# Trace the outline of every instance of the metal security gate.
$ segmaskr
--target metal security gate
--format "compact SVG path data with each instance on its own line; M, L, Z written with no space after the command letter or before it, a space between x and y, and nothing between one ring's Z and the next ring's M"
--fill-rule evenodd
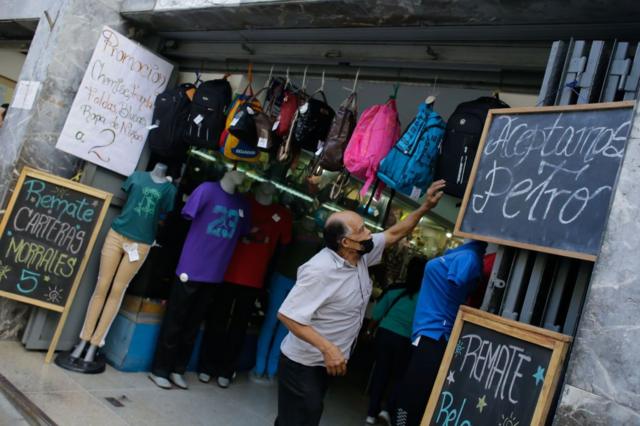
M575 337L594 263L525 250L499 246L495 261L481 309L511 319L570 335ZM640 42L570 41L557 41L553 44L538 99L538 106L579 104L637 99L640 80Z

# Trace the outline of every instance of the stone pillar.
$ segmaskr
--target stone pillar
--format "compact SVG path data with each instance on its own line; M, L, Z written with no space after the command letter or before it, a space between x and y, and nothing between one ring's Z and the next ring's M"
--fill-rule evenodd
M640 425L640 258L640 221L637 216L640 206L640 109L636 106L631 134L627 144L627 149L606 230L602 250L594 269L587 298L569 363L567 376L554 424L575 426L596 425Z
M0 205L5 205L20 170L26 165L66 177L71 177L79 162L76 158L55 149L55 145L96 44L102 25L108 25L119 31L124 31L124 22L119 13L121 0L87 1L83 0L50 1L47 11L53 22L51 26L43 11L19 79L38 81L42 83L32 110L10 108L0 133ZM0 338L15 338L25 323L29 306L0 298Z

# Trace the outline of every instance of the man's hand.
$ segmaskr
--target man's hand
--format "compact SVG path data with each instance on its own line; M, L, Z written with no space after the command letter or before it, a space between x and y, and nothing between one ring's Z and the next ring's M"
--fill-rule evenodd
M387 247L396 243L403 238L411 233L423 216L434 207L438 204L443 195L443 190L445 186L445 180L438 180L440 181L433 182L427 191L424 202L418 209L411 213L403 220L385 231L385 243Z
M443 190L446 185L445 180L439 180L432 183L428 189L423 203L422 208L427 211L433 209L444 195Z
M344 376L347 371L347 362L339 348L333 344L329 343L325 349L322 352L324 359L325 364L327 371L330 376Z

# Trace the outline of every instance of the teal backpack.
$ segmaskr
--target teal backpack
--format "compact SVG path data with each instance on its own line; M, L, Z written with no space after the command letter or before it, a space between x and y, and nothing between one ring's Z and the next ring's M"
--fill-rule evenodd
M382 161L377 174L378 178L390 188L416 199L422 196L434 178L440 144L444 135L445 127L445 121L432 108L430 104L422 103L419 108L417 115L391 150Z

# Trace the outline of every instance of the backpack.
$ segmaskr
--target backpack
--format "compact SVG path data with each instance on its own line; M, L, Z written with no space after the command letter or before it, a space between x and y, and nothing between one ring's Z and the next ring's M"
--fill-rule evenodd
M256 146L256 141L250 141L242 140L234 136L229 132L229 128L234 120L238 111L246 104L250 105L254 111L263 111L260 102L256 99L250 86L248 86L242 94L236 96L231 105L224 129L220 138L220 149L224 156L230 160L252 162L258 162L260 152Z
M440 149L440 153L436 168L436 179L444 179L448 182L443 192L456 197L462 198L466 189L472 167L475 159L476 153L489 109L500 108L506 108L510 106L495 97L481 97L475 100L459 104L449 119Z
M147 141L152 152L160 156L169 158L180 157L185 153L186 149L182 139L187 122L187 118L190 110L191 100L188 95L188 91L196 87L192 84L182 84L174 88L169 89L159 94L155 100L152 121L152 125L156 126L149 131Z
M343 159L345 150L356 125L357 117L357 96L354 92L342 102L332 122L326 141L322 147L322 151L317 155L313 163L317 172L318 167L326 170L335 172L340 171L344 168Z
M230 85L226 79L220 79L203 82L196 89L187 119L187 125L184 134L184 141L193 146L214 149L224 127L224 121L227 110L231 101L231 89Z
M323 91L319 90L312 95L303 105L298 108L297 118L293 126L293 144L295 147L314 152L318 149L319 145L325 141L335 114L334 110L327 104L326 96ZM322 95L322 100L312 98L318 94Z
M382 160L378 173L378 178L390 188L415 198L421 197L433 180L437 159L438 151L445 129L445 121L433 110L431 105L422 102L415 118L386 157Z
M385 104L375 105L367 109L362 113L345 151L344 156L344 164L347 170L356 177L365 181L360 193L364 196L375 179L379 164L400 136L400 124L395 99L389 99Z

